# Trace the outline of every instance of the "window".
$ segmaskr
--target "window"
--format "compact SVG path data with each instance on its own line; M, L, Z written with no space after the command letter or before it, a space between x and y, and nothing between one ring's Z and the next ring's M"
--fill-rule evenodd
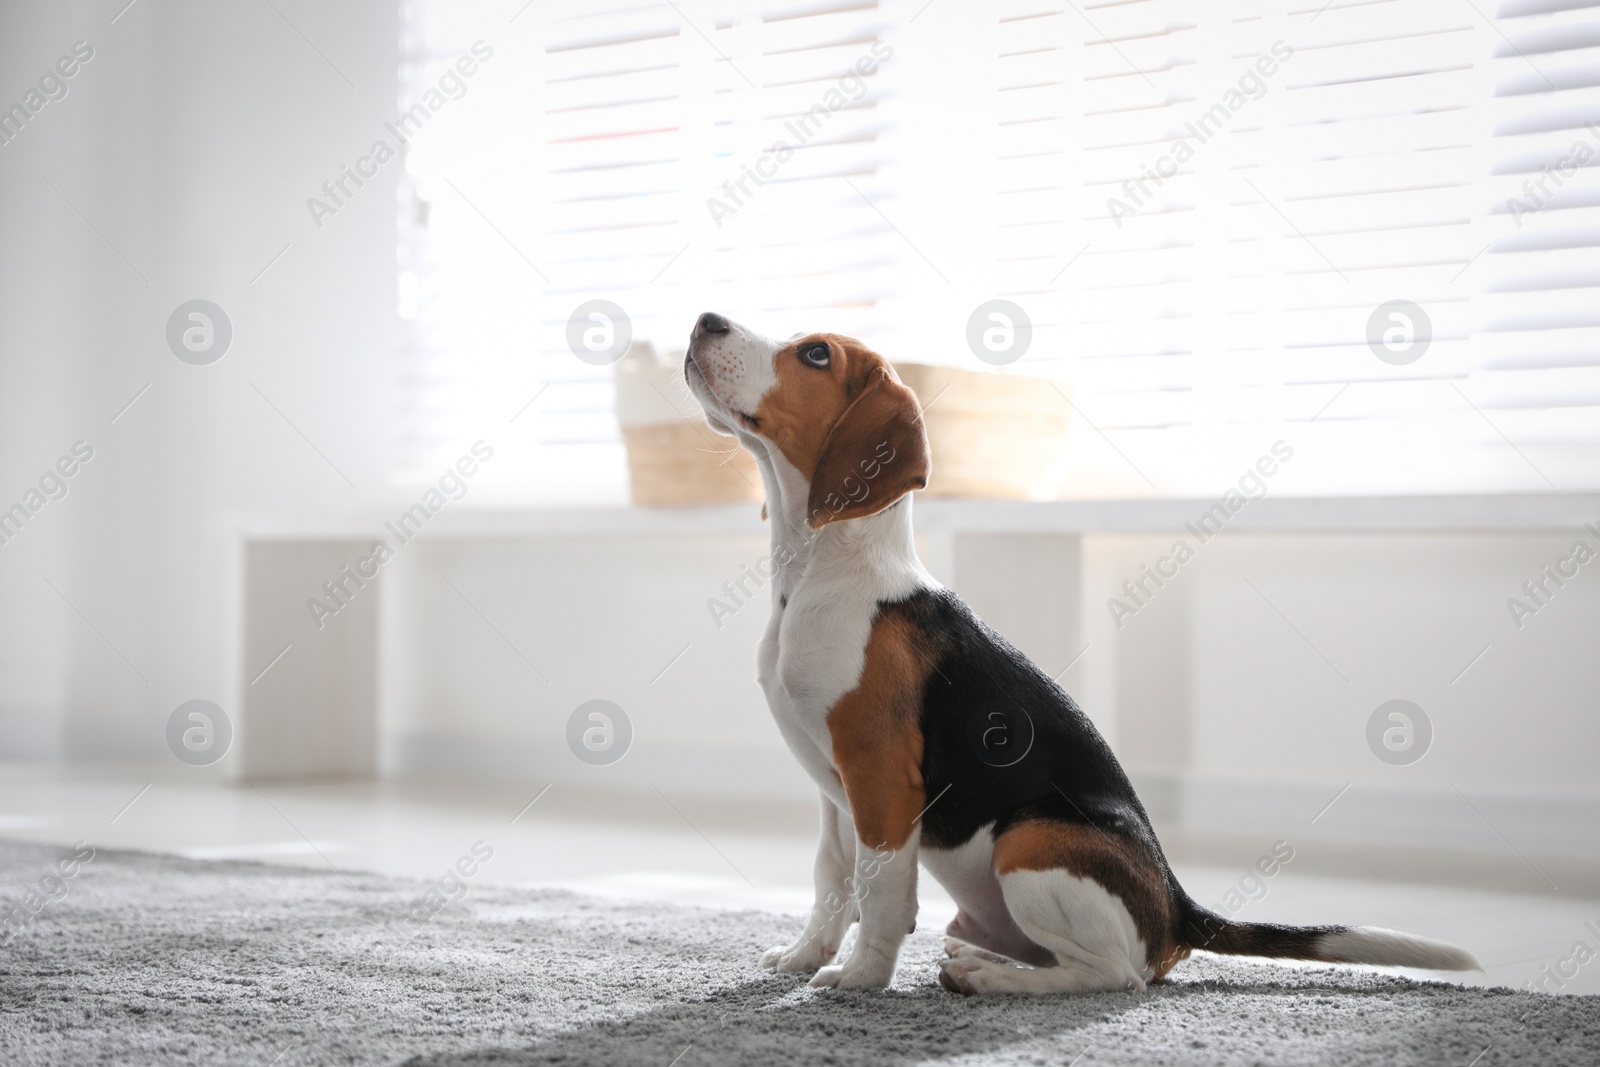
M406 470L425 474L476 436L505 442L523 475L501 490L518 503L622 501L625 477L608 370L581 363L566 347L567 318L584 300L606 298L626 309L635 337L679 348L696 313L710 308L778 334L821 327L859 335L891 357L985 368L965 348L966 318L980 302L1002 296L1026 308L1036 329L1026 358L998 372L1044 374L1069 383L1076 411L1065 492L1081 496L1210 495L1282 437L1297 449L1283 492L1339 494L1584 490L1600 482L1600 9L1581 0L1508 0L1498 8L1418 0L1254 0L1237 3L833 0L605 5L449 3L411 10L405 107L481 39L495 54L409 145L401 243L403 312L410 314Z

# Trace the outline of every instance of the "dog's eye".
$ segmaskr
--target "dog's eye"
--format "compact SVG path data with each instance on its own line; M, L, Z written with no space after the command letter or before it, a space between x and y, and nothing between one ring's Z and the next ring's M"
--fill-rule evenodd
M827 368L830 363L830 349L826 343L815 343L801 347L798 353L800 360L807 365L817 368Z

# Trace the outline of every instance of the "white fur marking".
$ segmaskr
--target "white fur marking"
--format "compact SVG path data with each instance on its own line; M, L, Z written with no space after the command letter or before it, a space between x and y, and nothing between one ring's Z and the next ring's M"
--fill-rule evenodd
M1347 931L1322 935L1317 942L1316 949L1328 961L1452 971L1482 970L1475 958L1460 948L1444 942L1376 927L1358 927Z
M1146 962L1147 948L1124 902L1094 880L1074 876L1061 869L1041 871L1019 870L1003 875L1000 880L1007 907L1018 924L1031 939L1054 952L1061 963L1073 962L1093 973L1101 983L1097 989L1142 989L1155 974Z
M815 904L800 935L793 944L771 948L760 958L762 967L790 973L811 973L831 962L842 943L846 930L859 916L859 907L853 895L851 877L855 849L853 829L848 815L824 795L821 799L821 832L814 872Z
M993 863L993 823L976 831L968 841L953 849L936 849L924 846L921 853L922 864L950 894L960 909L946 932L957 939L998 954L1014 962L1040 963L1048 962L1047 956L1018 926L1008 910Z
M839 965L821 968L810 982L815 987L862 988L885 988L892 982L901 944L914 925L917 909L916 896L918 829L914 829L903 848L879 851L858 841L852 881L860 911L860 924L850 956Z
M840 698L859 684L878 603L903 599L919 589L938 587L915 555L909 495L875 515L831 524L814 533L806 523L810 485L772 442L738 415L754 416L764 395L780 381L774 361L783 346L732 322L724 334L699 333L691 342L687 381L714 424L732 431L757 458L764 482L775 557L788 560L772 584L772 614L758 653L758 676L780 733L827 798L843 812L849 807L835 766L827 717ZM813 985L882 988L892 980L900 946L915 920L917 851L920 829L900 849L885 856L857 842L850 881L861 930L848 960L818 970ZM824 961L823 952L835 931L828 921L806 928L823 939L817 950L798 945L771 950L762 959L769 966L799 970ZM814 915L828 913L836 876L826 822L819 855Z

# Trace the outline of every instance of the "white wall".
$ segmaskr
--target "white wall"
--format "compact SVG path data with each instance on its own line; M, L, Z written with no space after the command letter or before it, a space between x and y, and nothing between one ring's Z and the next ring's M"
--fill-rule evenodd
M318 231L304 203L397 112L398 11L389 0L328 5L283 0L274 6L138 2L111 23L121 3L8 4L0 8L0 104L9 105L75 40L89 40L96 56L0 156L0 507L10 505L77 439L91 441L96 458L0 552L0 756L163 756L162 725L175 705L197 696L227 702L244 668L233 614L240 564L232 532L241 514L333 515L410 501L387 483L399 436L394 267L397 168L393 163ZM1092 536L1083 542L1079 623L1029 601L979 603L1054 672L1089 645L1065 678L1163 805L1202 821L1246 823L1262 802L1306 804L1356 782L1320 828L1371 797L1536 796L1593 795L1597 757L1596 583L1588 571L1522 631L1512 629L1503 602L1567 541L1546 536L1279 537L1232 535L1213 544L1120 633L1109 627L1102 600L1167 543L1165 538ZM385 767L678 782L734 791L804 791L752 683L762 610L752 606L716 630L704 601L766 548L758 537L628 543L416 545L382 581L380 611L390 622L380 691ZM597 695L618 701L635 717L639 748L614 769L583 769L565 754L560 728L575 705ZM1408 696L1434 716L1435 750L1414 767L1385 767L1365 751L1361 726L1375 704ZM234 346L219 364L192 368L166 350L163 327L174 306L197 296L219 302L233 319ZM937 548L952 580L1023 566L1030 553L969 544ZM548 685L443 582L449 577L549 679ZM1344 681L1245 583L1246 576L1347 676ZM1450 682L1485 643L1493 647L1459 683ZM1071 595L1064 566L1045 584ZM651 681L685 644L691 649L657 681ZM1382 800L1365 825L1382 826Z
M396 109L397 9L385 0L326 5L284 0L278 6L140 2L111 23L121 3L9 4L0 9L0 99L10 105L73 42L86 39L96 50L61 101L50 103L0 155L0 498L9 506L73 440L90 440L96 457L73 481L69 497L42 510L0 554L0 754L158 755L165 718L178 703L197 696L226 702L237 657L224 616L232 566L227 517L244 511L337 511L383 496L396 438L394 250L395 164L318 231L304 201L362 149ZM212 299L231 317L235 340L223 360L206 368L183 364L165 347L165 320L179 302ZM148 383L150 390L114 425L109 420ZM339 69L337 73L282 16L290 18ZM286 244L291 248L264 276L257 276ZM353 489L304 438L354 482ZM84 617L44 584L49 579Z
M386 769L393 773L457 774L649 789L649 782L707 793L807 796L813 792L783 746L755 679L754 651L766 624L767 594L764 589L733 614L714 619L705 602L714 597L731 604L723 587L769 553L764 536L639 539L418 542L401 550L384 579L382 713ZM573 758L565 742L566 721L579 704L592 699L612 700L627 713L635 733L631 752L612 767L590 767Z
M1114 745L1157 815L1207 830L1266 833L1291 822L1304 835L1484 848L1504 847L1500 829L1531 848L1600 850L1595 762L1600 756L1600 664L1587 652L1600 638L1600 571L1586 568L1519 631L1504 603L1543 565L1567 554L1573 535L1461 534L1386 535L1226 534L1210 542L1135 615L1116 627L1104 601L1171 547L1171 536L958 535L951 546L924 542L930 562L988 618L1074 693ZM772 726L752 673L767 606L757 601L716 630L704 605L726 579L767 550L753 537L419 544L385 591L384 724L392 773L463 773L646 788L651 784L742 795L799 795L807 789ZM617 701L635 721L635 749L613 768L586 768L568 753L562 730L572 709L595 696ZM1399 697L1419 704L1434 725L1431 749L1409 767L1385 764L1367 747L1366 722L1378 705ZM653 677L687 644L690 650L657 683Z
M1592 789L1600 747L1600 663L1588 652L1600 630L1600 581L1590 565L1519 629L1505 604L1541 566L1567 554L1575 535L1239 535L1210 541L1141 611L1116 628L1104 603L1114 589L1169 549L1173 538L1155 536L1093 537L1085 548L1097 594L1086 607L1100 636L1115 648L1119 734L1132 767L1160 772L1446 786L1451 780L1525 790ZM1363 735L1367 718L1380 703L1397 698L1412 700L1428 712L1436 730L1430 754L1410 767L1390 767L1371 757Z
M1600 665L1591 652L1600 636L1600 571L1591 563L1519 629L1505 603L1543 566L1568 554L1577 534L1225 535L1210 542L1118 630L1104 601L1172 546L1170 536L1093 537L1086 542L1089 635L1110 650L1099 692L1116 706L1115 742L1124 760L1170 816L1201 826L1265 831L1289 818L1303 833L1502 849L1502 832L1530 848L1599 854L1596 762L1600 757ZM1367 748L1366 725L1377 706L1395 698L1417 703L1432 721L1433 741L1424 758L1407 766L1386 765ZM1317 815L1346 785L1350 791L1323 817Z

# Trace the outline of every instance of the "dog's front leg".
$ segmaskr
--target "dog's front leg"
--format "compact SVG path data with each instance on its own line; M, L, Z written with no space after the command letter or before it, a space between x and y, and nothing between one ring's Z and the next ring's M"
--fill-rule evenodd
M850 924L857 918L857 904L853 894L851 873L854 860L854 834L849 816L823 793L821 800L819 847L814 867L815 902L804 929L794 943L770 948L761 958L761 966L783 972L811 973L832 961Z
M914 696L923 687L916 673L920 659L903 634L891 629L882 633L876 630L867 645L861 683L835 703L828 716L835 768L848 802L855 840L855 865L850 877L860 913L857 935L848 958L839 965L822 968L814 977L811 985L847 988L885 988L892 982L902 942L915 926L919 825L928 803L921 769L923 744Z
M850 879L860 914L858 933L849 957L840 965L821 968L810 984L846 988L885 988L892 982L902 941L914 929L917 906L917 847L921 830L916 830L897 848L876 848L857 838L855 866Z

